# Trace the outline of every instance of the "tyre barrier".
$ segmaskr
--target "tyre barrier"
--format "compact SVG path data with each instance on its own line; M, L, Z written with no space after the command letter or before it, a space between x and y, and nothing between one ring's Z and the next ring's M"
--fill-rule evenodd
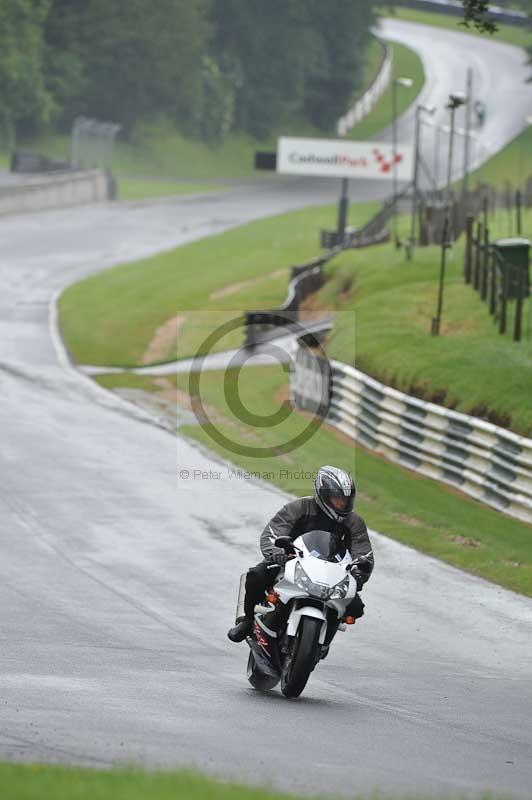
M330 400L325 420L354 440L392 461L437 481L449 484L479 501L524 522L532 523L532 440L484 421L405 394L381 383L351 366L331 359L329 396ZM296 365L291 380L291 401L296 408L305 408L305 375L297 372L307 366L295 343L292 362ZM299 387L299 394L293 391L293 387ZM300 348L302 356L308 354Z
M387 45L383 43L384 50L384 57L378 73L373 83L348 112L338 120L337 127L337 132L339 136L344 136L359 122L371 112L378 100L385 91L390 83L392 71L392 49Z
M348 436L392 461L433 479L451 485L481 502L527 523L532 523L532 440L477 418L410 396L379 382L351 366L332 360L330 409L325 419Z

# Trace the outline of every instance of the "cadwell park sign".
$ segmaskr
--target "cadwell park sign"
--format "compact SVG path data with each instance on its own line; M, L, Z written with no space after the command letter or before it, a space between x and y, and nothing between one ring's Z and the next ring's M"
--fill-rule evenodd
M286 174L346 178L386 179L390 180L395 172L396 179L400 181L412 180L414 155L412 146L398 145L394 154L392 145L375 142L353 142L342 140L335 140L281 137L278 141L276 164L277 172Z

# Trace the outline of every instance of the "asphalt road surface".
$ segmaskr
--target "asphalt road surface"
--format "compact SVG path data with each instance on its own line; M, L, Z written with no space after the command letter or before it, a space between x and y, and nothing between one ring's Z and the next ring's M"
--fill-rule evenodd
M337 639L327 660L317 668L301 700L289 703L274 692L263 696L249 688L245 678L246 646L229 644L224 634L233 617L239 573L258 559L258 536L263 525L286 498L269 485L232 476L225 465L192 444L160 428L73 370L58 356L49 327L49 304L57 290L84 275L115 263L198 238L257 217L328 199L336 189L323 182L287 182L159 203L106 206L3 219L0 223L0 392L0 473L0 757L7 759L106 765L134 762L148 767L194 765L212 774L310 792L473 792L486 788L527 796L532 786L532 601L460 572L374 533L377 568L365 592L367 617ZM501 117L521 116L511 103ZM485 50L484 69L491 69L491 50ZM357 196L368 196L368 186L357 189ZM197 469L211 477L194 477Z

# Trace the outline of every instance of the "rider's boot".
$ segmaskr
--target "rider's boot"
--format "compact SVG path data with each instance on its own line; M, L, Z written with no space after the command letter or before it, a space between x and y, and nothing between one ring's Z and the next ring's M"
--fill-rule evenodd
M227 635L230 640L236 643L241 642L252 633L252 628L253 620L245 616L237 618L237 624L228 631Z

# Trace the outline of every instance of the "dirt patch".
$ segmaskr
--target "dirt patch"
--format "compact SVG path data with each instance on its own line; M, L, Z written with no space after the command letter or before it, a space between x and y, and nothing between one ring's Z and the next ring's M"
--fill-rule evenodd
M178 315L167 320L158 327L142 357L141 361L143 365L159 362L165 359L176 345L179 329L187 317L182 315Z
M299 320L315 320L320 319L328 315L333 308L324 299L321 292L319 291L311 294L302 300L299 306Z
M449 537L451 541L463 547L476 548L482 546L480 541L470 537L466 537L458 535L453 535Z
M288 275L290 273L285 267L263 276L259 276L254 278L241 281L224 287L214 291L209 296L209 300L215 300L235 294L239 292L243 289L249 288L266 281Z
M401 522L408 525L413 528L425 528L428 526L423 522L417 518L403 513L394 512L392 515L394 519L396 519Z
M169 379L162 377L153 378L154 385L158 387L157 394L167 401L176 403L179 407L188 411L193 411L189 394L176 388Z
M513 568L518 568L523 566L523 564L519 562L507 560L504 560L502 563L506 566Z
M275 392L273 398L275 402L280 405L290 405L290 388L288 382L280 386Z

